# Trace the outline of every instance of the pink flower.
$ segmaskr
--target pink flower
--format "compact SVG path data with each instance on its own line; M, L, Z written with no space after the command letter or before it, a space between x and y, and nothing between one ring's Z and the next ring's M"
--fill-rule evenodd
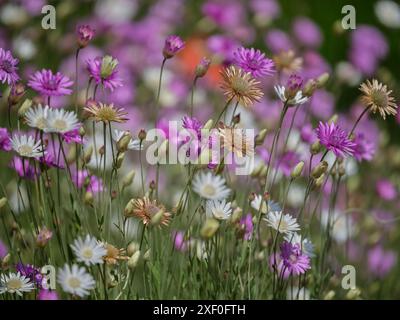
M234 53L234 63L245 71L251 73L253 77L258 78L265 76L270 76L275 73L275 69L274 62L270 59L266 58L264 53L259 50L255 50L254 48L247 49L249 48L239 47Z
M9 134L7 129L5 128L0 128L0 150L6 151L10 151L12 148L10 138L10 134Z
M78 40L77 38L78 44L81 48L82 48L86 47L90 41L91 41L94 36L95 32L94 28L93 30L89 25L82 25L77 28L77 32Z
M393 268L396 263L397 259L397 254L393 251L386 251L379 245L378 245L368 251L368 268L370 272L379 277L384 277Z
M52 291L44 289L41 289L37 297L38 300L57 300L59 299L58 295L56 291Z
M316 131L317 136L321 144L327 148L327 150L331 151L338 157L343 157L347 155L353 155L356 144L349 139L347 133L334 123L333 122L329 123L324 123L320 122L318 127Z
M384 179L380 179L376 184L376 189L379 196L383 199L389 201L394 200L397 196L397 192L395 187L391 181Z
M293 244L289 242L285 241L280 246L281 251L280 255L283 263L283 266L287 269L289 273L295 275L304 274L307 270L311 268L310 264L310 260L308 256L302 253L301 248L299 244Z
M163 54L166 59L167 59L171 58L183 48L185 44L184 42L179 36L175 35L171 35L166 38L163 50Z
M7 50L8 51L6 51L1 48L0 49L0 80L3 84L7 82L8 86L15 83L20 79L17 73L17 69L18 59L12 57L11 52Z
M72 92L72 90L68 88L73 85L73 81L72 81L67 77L58 72L54 75L51 70L43 69L34 73L30 78L28 85L29 86L40 94L47 97L56 96L70 95Z
M113 59L110 61L106 60L107 55L105 58L97 57L94 59L88 59L86 63L87 63L87 69L89 73L91 78L94 80L97 85L101 85L106 88L112 91L116 88L122 86L122 82L118 75L117 67L118 63L115 59L109 58ZM106 63L109 67L108 69Z

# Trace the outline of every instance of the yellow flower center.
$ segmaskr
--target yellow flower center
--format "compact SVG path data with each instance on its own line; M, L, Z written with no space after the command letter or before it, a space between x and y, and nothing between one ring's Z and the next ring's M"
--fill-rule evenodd
M93 250L90 248L84 248L82 251L82 256L87 259L91 259L93 256Z
M106 122L110 121L114 121L117 117L116 111L113 108L109 107L103 107L98 110L96 116L102 121Z
M232 79L232 88L236 93L237 95L242 96L247 94L249 87L249 82L244 79L240 77L236 77Z
M13 278L15 279L11 279L7 282L7 286L8 290L12 291L13 290L17 290L21 289L23 284L21 280L17 278Z
M71 288L75 289L80 287L81 283L81 281L76 277L72 277L68 279L68 284Z
M36 123L36 127L39 129L43 129L47 127L47 122L45 118L43 117L38 119L37 119Z
M54 121L53 126L56 130L61 131L62 131L66 130L67 126L67 125L66 121L61 119L58 119Z
M371 98L372 102L378 106L380 108L386 108L388 104L388 98L386 93L382 91L378 90L372 90L371 94Z
M207 196L211 196L210 197L215 195L216 191L214 186L209 184L208 184L203 187L202 193Z
M33 153L33 148L29 145L25 144L27 145L22 145L18 147L18 153L22 156L27 156L31 155L32 151Z

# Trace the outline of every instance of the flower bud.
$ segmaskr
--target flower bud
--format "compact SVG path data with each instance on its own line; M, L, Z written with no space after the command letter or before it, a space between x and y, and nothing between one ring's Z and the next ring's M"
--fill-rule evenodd
M209 119L204 125L202 129L211 130L213 127L213 120L211 119Z
M0 199L0 209L2 209L7 203L7 198L3 197Z
M151 257L151 249L149 249L144 253L143 258L145 261L149 261Z
M138 137L140 141L142 141L146 139L147 134L145 130L143 129L142 128L139 132Z
M232 122L233 124L237 124L240 123L241 117L240 118L240 113L239 113L233 117L233 121Z
M122 181L122 187L125 188L132 184L133 180L135 176L135 170L131 170L126 176L125 175Z
M82 25L77 28L77 41L79 48L83 48L87 46L94 36L95 32L94 28L93 30L89 25Z
M81 137L85 136L86 132L83 126L80 126L79 130L79 134Z
M203 77L207 72L211 63L211 60L205 57L204 57L196 67L195 70L195 76L198 77Z
M302 173L304 166L304 161L300 161L294 168L291 173L291 178L295 179L299 177Z
M333 300L335 296L336 292L335 294L335 291L331 290L324 296L323 300Z
M25 93L25 86L21 83L17 83L11 87L11 90L8 99L10 105L15 105L19 103Z
M120 152L125 152L128 150L128 146L132 139L130 132L126 131L123 135L119 140L117 143L117 150Z
M314 184L316 188L320 188L322 185L325 179L325 173L324 173L317 179L316 179Z
M255 145L258 146L263 144L267 134L267 129L263 129L256 135L255 140Z
M200 233L202 237L208 239L214 236L219 227L219 222L216 220L212 218L210 218L206 220L202 228L201 229Z
M315 141L311 146L310 148L310 152L313 156L314 155L318 154L321 150L322 147L319 140Z
M136 268L139 262L141 253L140 250L138 250L130 257L127 263L128 268L130 268L132 270Z
M127 217L132 217L133 215L134 210L135 206L134 203L134 199L131 199L127 204L124 210L124 216Z
M178 36L174 35L171 35L166 38L163 50L163 55L165 59L169 59L171 58L179 51L183 48L185 44L183 40Z
M234 209L232 215L230 219L231 221L231 223L235 223L239 221L243 214L243 209L239 207L238 207Z
M162 222L164 216L164 212L165 213L163 209L159 210L151 219L151 225L156 226L160 225L161 221Z
M33 103L32 104L32 100L28 99L26 99L22 104L18 110L18 114L19 118L23 118L25 114L31 107Z
M116 160L115 167L116 165L116 169L122 168L121 167L124 160L125 154L126 153L120 153L117 158Z
M326 72L324 73L318 77L316 81L317 81L317 87L320 88L324 87L328 81L330 77L329 73Z
M43 227L39 232L37 235L36 240L36 245L39 247L44 248L52 237L53 233L45 227Z
M88 205L92 205L94 200L94 196L92 192L88 191L87 191L84 196L84 203Z
M336 114L334 114L328 121L329 124L333 123L336 124L338 120L338 115Z
M137 242L133 241L128 245L127 250L127 252L128 256L132 256L133 254L139 250L140 246Z
M84 161L85 163L89 163L91 159L93 152L93 146L90 145L85 151L84 154Z
M325 161L321 161L316 167L315 166L311 172L311 176L315 179L317 179L323 174L327 171L328 165L329 164Z
M317 84L316 80L312 79L309 79L306 83L303 90L303 94L308 97L311 97L314 93L317 88Z

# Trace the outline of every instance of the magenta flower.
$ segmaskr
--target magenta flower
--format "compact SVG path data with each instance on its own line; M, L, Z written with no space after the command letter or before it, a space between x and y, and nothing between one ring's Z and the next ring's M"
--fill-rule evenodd
M379 196L383 199L387 201L389 201L393 200L397 197L397 193L396 188L392 182L386 179L380 179L376 184L376 189Z
M301 248L299 244L293 244L289 242L285 241L280 245L281 252L280 256L282 260L283 266L287 269L290 274L297 275L304 274L307 270L311 268L310 264L310 260L308 256L302 253Z
M300 159L299 154L293 151L289 151L287 152L281 156L281 158L279 162L279 168L286 177L290 176L291 173L293 168L299 163Z
M368 251L368 268L370 272L379 277L383 277L390 272L395 265L397 260L397 254L393 251L386 251L379 245L378 245Z
M183 48L185 44L183 40L178 36L174 35L171 35L166 38L163 50L163 54L166 59L167 59L171 58Z
M172 234L172 238L174 242L174 248L179 251L184 252L188 249L188 243L184 238L184 232L180 231L174 231Z
M73 143L82 144L84 143L84 139L83 138L80 134L79 129L76 129L69 131L62 134L62 137L67 144Z
M109 56L102 57L96 57L95 59L91 59L87 60L87 69L89 73L91 78L94 80L97 85L101 85L106 88L112 91L116 88L122 86L122 80L118 77L118 73L117 69L118 61Z
M58 295L56 291L52 291L44 289L41 289L37 297L38 300L59 300Z
M39 288L41 288L44 279L42 274L40 271L40 269L32 265L28 264L25 265L19 262L16 266L16 271L20 273L22 275L28 278Z
M293 32L297 40L302 44L306 46L313 47L317 47L321 44L322 40L322 36L319 27L311 20L305 17L301 17L296 19L293 25Z
M266 58L264 53L259 50L255 50L254 48L247 49L249 48L239 47L234 53L234 63L245 71L251 73L255 78L259 78L265 76L269 76L275 73L275 69L274 62L270 59Z
M368 161L372 160L375 153L375 146L371 141L367 140L367 139L363 133L359 133L355 135L354 143L356 144L354 148L354 156L357 161L367 160Z
M8 250L6 245L0 240L0 260L4 258L8 253Z
M29 159L25 158L23 159L17 156L14 156L12 160L11 159L10 167L14 169L17 173L19 177L24 178L31 180L35 179L35 170L33 166L29 164ZM38 171L40 170L36 169L36 172L39 173Z
M78 44L81 48L82 48L86 47L89 42L91 41L94 36L95 32L94 28L93 30L89 25L82 25L77 28L77 32L78 40L77 38Z
M343 157L347 155L353 155L356 144L349 139L347 133L334 123L333 122L329 123L324 123L320 122L318 128L315 130L318 138L321 144L327 148L327 150L331 151L338 157Z
M10 138L10 134L9 134L7 129L5 128L0 128L0 150L6 151L10 151L12 148Z
M28 85L29 86L40 94L44 96L52 97L57 96L70 95L72 92L72 90L68 88L73 85L73 81L59 72L53 74L51 70L43 69L34 73L30 78Z
M189 116L184 116L182 119L182 127L188 130L192 130L195 131L198 136L200 136L200 131L202 127L202 125L200 121L193 117L194 118L187 117Z
M252 218L253 218L251 214L249 212L246 216L242 217L240 221L239 222L239 227L240 229L243 233L243 239L246 240L251 240L253 232L254 227Z
M11 52L7 50L8 51L6 51L1 48L0 49L0 80L3 84L7 82L8 86L15 83L20 79L17 73L17 69L18 59L12 57Z

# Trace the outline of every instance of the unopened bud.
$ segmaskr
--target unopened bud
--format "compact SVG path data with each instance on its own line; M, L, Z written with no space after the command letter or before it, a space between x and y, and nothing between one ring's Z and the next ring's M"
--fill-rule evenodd
M13 85L10 92L8 99L10 105L15 105L19 103L25 93L25 87L22 83L18 83L14 85Z
M202 237L208 239L214 236L219 227L219 222L216 220L212 218L210 218L206 220L202 228L201 229L200 233Z
M145 261L149 261L151 257L151 249L149 249L144 253L143 258Z
M7 198L3 197L0 199L0 209L2 209L7 203Z
M93 146L90 145L85 151L84 154L84 161L85 163L89 163L91 159L93 152Z
M329 124L333 123L336 124L338 120L338 115L336 114L334 114L328 121Z
M131 257L130 257L127 263L127 265L131 270L136 268L139 262L141 253L138 249Z
M80 126L79 130L79 134L81 137L85 136L86 132L83 126Z
M255 145L258 146L263 144L267 134L267 129L263 129L256 135L255 140Z
M316 179L314 184L316 188L320 188L322 185L325 179L325 173L324 173L317 179Z
M241 117L239 112L238 114L233 117L233 121L232 122L233 124L237 124L240 123Z
M139 140L143 141L144 140L146 139L147 134L145 130L143 129L142 128L139 132L138 136Z
M330 77L329 73L326 72L324 73L317 78L317 87L320 88L324 87L328 81Z
M234 223L238 222L242 216L243 214L243 209L239 207L238 207L234 209L231 217L231 222Z
M163 221L164 215L164 210L162 209L158 211L151 219L151 225L156 226L161 225L159 224Z
M319 153L320 152L322 147L319 140L316 141L311 145L310 150L311 154L315 155Z
M132 170L123 178L122 183L123 188L125 188L132 184L133 180L135 176L135 170Z
M125 154L126 153L120 153L117 158L116 160L115 167L116 165L116 169L122 168L121 167L124 160Z
M207 72L211 63L211 60L205 57L204 57L196 67L195 72L196 77L203 77Z
M131 256L139 250L140 246L137 242L133 241L128 245L127 250L128 257L129 256Z
M84 198L84 203L89 205L93 204L94 198L94 196L92 192L89 191L85 193Z
M295 179L299 177L302 173L304 166L304 161L300 161L294 168L291 173L291 178Z
M315 166L311 172L311 176L315 179L318 179L321 175L325 173L328 167L328 163L326 161L322 161L316 167Z
M21 118L23 118L25 114L32 106L32 100L28 99L26 99L22 104L18 110L18 116Z
M131 199L127 204L124 210L124 216L127 217L132 217L133 215L134 210L135 206L134 203L134 199Z
M128 148L128 146L131 141L132 137L130 133L131 132L126 131L123 135L119 140L117 143L117 150L120 152L126 152Z
M317 84L316 80L312 79L309 79L306 83L303 90L303 94L308 97L311 97L314 93L317 88Z

